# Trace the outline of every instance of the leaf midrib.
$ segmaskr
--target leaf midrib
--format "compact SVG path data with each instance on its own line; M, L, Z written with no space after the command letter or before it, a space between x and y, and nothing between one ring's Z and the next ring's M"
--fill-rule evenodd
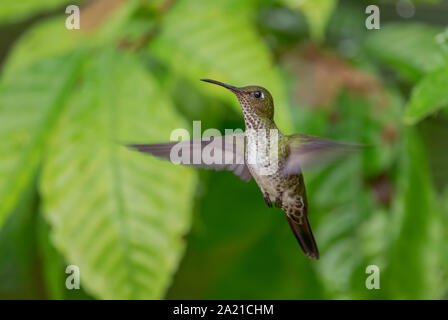
M118 225L120 234L119 239L123 249L123 256L124 264L127 281L130 287L130 298L137 298L137 291L136 284L132 275L132 262L130 254L129 235L128 224L125 215L125 202L123 197L121 173L120 172L120 164L118 154L118 147L112 143L108 143L109 161L113 182L114 180L113 186L114 200L116 204L115 214L119 221ZM107 95L109 103L107 105L111 106L110 110L103 109L107 112L108 124L108 135L111 141L119 141L116 133L118 126L117 115L119 106L116 103L117 99L114 98L116 92L111 84L111 77L105 77L104 87L108 90L103 91L112 93Z
M41 155L44 154L44 142L53 129L59 117L65 106L65 101L68 97L68 93L72 88L82 69L82 63L84 55L81 53L76 53L72 59L74 59L72 70L66 75L66 79L61 87L60 93L56 95L51 105L36 126L38 128L25 148L21 153L20 158L14 168L9 175L8 179L9 183L1 191L2 196L6 192L10 193L13 197L1 197L5 200L0 203L0 226L6 216L7 212L13 209L19 197L19 191L27 181L26 176L32 173L37 167L41 159ZM32 159L31 163L28 162Z

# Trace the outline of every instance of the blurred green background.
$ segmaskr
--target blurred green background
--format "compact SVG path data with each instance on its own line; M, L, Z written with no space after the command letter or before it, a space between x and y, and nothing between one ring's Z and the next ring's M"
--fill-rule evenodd
M448 28L448 1L250 0L246 1L168 0L147 1L3 0L0 12L0 298L49 299L382 299L448 299ZM304 173L308 189L310 219L321 253L321 260L311 261L302 253L280 210L267 208L254 181L246 184L228 172L212 172L184 168L125 149L119 142L147 143L168 141L173 128L191 128L192 120L202 120L202 128L244 128L237 99L226 91L198 81L207 77L239 86L254 84L269 88L275 99L277 125L286 135L298 132L345 141L361 142L374 147L319 170ZM81 30L66 30L65 9L68 4L81 5ZM66 290L66 268L70 263L80 267L81 290ZM365 8L372 3L380 8L381 30L367 30ZM380 268L380 290L369 290L365 288L366 266L373 264Z

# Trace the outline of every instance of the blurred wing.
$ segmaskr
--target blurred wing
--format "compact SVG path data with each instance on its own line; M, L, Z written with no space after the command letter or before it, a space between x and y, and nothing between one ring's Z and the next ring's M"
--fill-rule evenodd
M364 147L364 145L358 144L350 144L338 142L307 135L297 134L287 137L289 150L290 153L287 159L283 172L286 174L295 174L301 172L302 169L306 169L325 164L331 162L344 155L360 149Z
M245 142L245 138L244 134L229 135L200 140L187 141L153 144L129 144L126 146L144 153L148 153L160 158L172 161L172 162L199 168L231 171L241 179L245 181L250 181L251 175L245 163L244 154Z

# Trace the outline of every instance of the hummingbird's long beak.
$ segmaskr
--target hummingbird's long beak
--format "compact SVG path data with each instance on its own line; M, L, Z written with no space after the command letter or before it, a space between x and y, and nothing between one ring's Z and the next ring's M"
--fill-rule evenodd
M208 79L199 79L202 81L212 83L221 86L230 90L235 93L242 93L242 90L239 88L214 80Z

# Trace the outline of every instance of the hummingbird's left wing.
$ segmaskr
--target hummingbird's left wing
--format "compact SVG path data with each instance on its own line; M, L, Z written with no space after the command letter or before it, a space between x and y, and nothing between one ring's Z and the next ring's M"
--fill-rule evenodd
M169 160L176 163L199 168L231 171L242 180L249 182L252 176L245 162L244 156L245 138L244 134L233 134L223 136L213 137L209 139L153 144L128 144L127 146L143 153L147 153L163 159ZM175 162L172 158L176 158Z
M313 136L300 134L286 136L289 154L282 172L288 175L293 174L300 173L302 169L305 169L333 161L341 156L363 148L365 146L361 144L353 144L338 142Z

